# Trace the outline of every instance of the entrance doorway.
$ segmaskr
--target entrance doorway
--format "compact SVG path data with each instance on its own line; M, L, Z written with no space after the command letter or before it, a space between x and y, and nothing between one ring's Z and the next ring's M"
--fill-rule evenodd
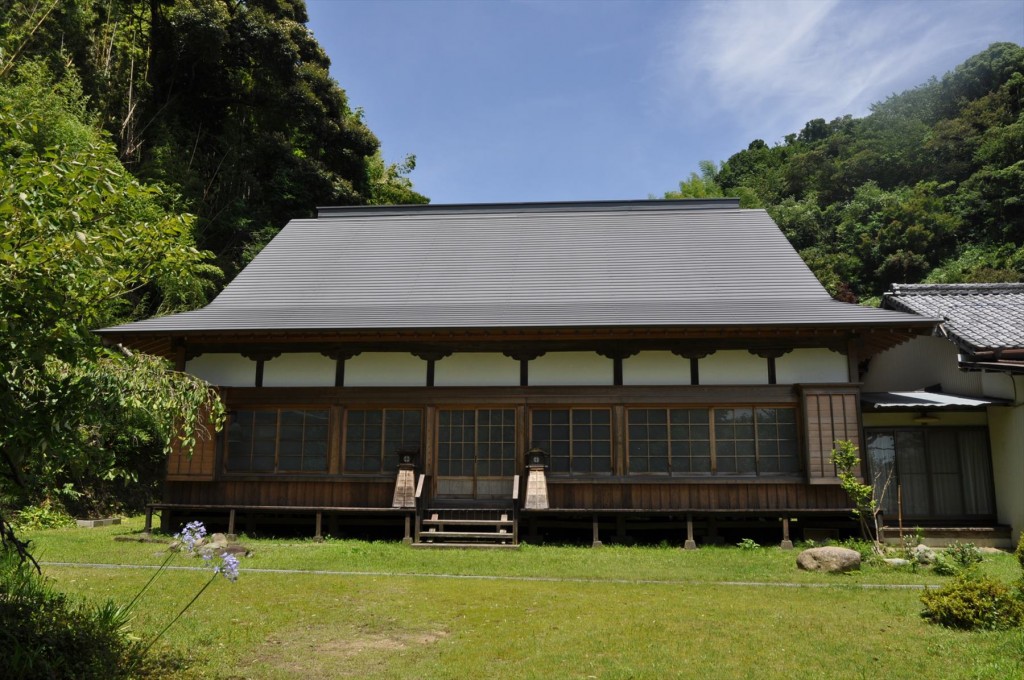
M508 498L511 494L516 461L516 409L502 408L483 409L439 409L438 414L437 441L437 498L483 499Z

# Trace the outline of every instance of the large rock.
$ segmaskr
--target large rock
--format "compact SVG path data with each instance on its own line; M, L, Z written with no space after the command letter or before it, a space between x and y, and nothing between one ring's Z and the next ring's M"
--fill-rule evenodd
M797 566L802 569L812 571L837 572L844 572L859 569L861 564L861 556L858 551L846 548L829 546L806 549L797 556Z
M887 558L882 561L889 566L898 567L908 566L912 563L909 560L901 558Z
M934 550L923 544L919 544L913 548L911 552L916 562L925 565L934 564L936 560L936 554Z

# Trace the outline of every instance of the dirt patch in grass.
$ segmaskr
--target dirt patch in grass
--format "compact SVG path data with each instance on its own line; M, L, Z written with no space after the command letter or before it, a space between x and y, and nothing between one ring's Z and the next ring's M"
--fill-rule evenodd
M266 671L268 677L357 677L365 674L367 669L386 665L391 654L432 645L448 637L449 633L444 630L375 632L363 630L347 630L312 625L269 637L261 647L259 655L252 661L250 668L255 674L246 677L262 677L260 670Z

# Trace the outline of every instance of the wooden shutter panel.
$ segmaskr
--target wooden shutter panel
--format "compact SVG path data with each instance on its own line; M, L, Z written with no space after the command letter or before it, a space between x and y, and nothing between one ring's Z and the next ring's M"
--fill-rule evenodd
M203 431L198 433L193 453L190 457L183 452L179 442L175 441L167 462L167 474L166 479L170 481L184 480L193 481L213 481L215 472L217 434L210 425L208 419L204 417L202 426Z
M861 449L859 398L859 388L855 386L803 386L801 390L808 480L812 484L838 484L835 467L830 461L830 456L837 440L848 440ZM862 462L866 453L859 451ZM862 473L857 476L862 479Z

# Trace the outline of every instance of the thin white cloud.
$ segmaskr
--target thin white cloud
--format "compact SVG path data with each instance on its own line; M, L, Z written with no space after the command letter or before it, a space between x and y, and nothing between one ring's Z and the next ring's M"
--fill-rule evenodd
M786 0L762 1L726 0L683 4L678 20L667 29L661 51L661 84L672 105L683 104L690 113L709 118L728 116L742 127L769 132L797 131L808 118L866 113L870 104L923 81L938 68L949 68L959 60L997 40L1021 40L1024 35L1024 12L1018 1L974 2L867 2L852 0Z

